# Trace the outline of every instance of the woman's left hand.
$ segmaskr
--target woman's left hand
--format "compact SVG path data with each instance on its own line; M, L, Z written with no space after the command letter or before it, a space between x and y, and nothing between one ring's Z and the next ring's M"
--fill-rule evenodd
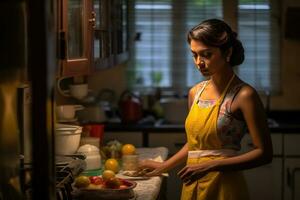
M209 161L199 164L192 164L186 165L183 169L178 172L178 174L181 179L186 185L190 185L191 184L195 181L201 178L207 174L209 172L214 171L217 165L217 162L214 160L210 161Z

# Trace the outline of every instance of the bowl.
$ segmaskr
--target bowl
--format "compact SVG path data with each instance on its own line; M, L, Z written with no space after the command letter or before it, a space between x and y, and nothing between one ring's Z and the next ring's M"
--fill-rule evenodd
M96 189L88 189L84 188L76 190L75 190L73 194L74 196L75 197L79 199L92 200L100 199L111 200L130 199L134 197L135 195L134 191L132 190L136 187L137 183L136 182L124 179L121 179L123 183L124 184L128 187L127 188L121 189L112 189L108 188Z
M57 126L55 130L55 147L56 155L68 155L76 153L80 143L81 134L82 130L82 127L76 126Z

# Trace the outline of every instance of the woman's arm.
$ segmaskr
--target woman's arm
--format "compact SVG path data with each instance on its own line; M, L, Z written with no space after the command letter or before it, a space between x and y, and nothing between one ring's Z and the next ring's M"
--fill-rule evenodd
M149 176L155 176L167 171L173 168L179 164L185 161L187 157L188 151L188 144L186 143L176 154L167 160L162 163L157 162L149 160L144 160L140 162L139 167L141 170L146 168L150 168L152 171L147 174ZM201 83L196 85L189 90L188 99L188 105L189 109L191 108L196 92L203 83Z
M190 183L200 178L210 171L217 171L240 170L247 169L257 167L261 165L266 164L271 162L273 154L272 145L270 134L267 124L266 116L264 111L263 106L258 95L254 89L249 86L245 86L247 87L242 88L235 100L238 107L241 111L248 127L249 133L253 141L254 149L246 153L237 156L224 159L208 161L209 162L193 165L186 166L178 173L185 183Z
M185 161L188 153L188 149L187 142L177 153L167 160L163 162L159 162L150 160L144 160L140 161L139 165L139 169L141 170L146 169L150 169L151 171L145 175L148 176L156 176L161 174L162 173L166 172L181 163Z

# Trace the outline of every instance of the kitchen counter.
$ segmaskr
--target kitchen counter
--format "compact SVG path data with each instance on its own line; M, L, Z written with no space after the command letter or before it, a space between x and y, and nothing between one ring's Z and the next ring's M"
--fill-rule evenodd
M134 189L134 191L136 195L136 199L139 200L154 200L158 197L162 183L162 177L151 177L150 179L142 180L137 180L137 185ZM138 147L137 152L139 155L140 159L153 159L159 156L164 160L167 158L168 153L168 149L164 147L158 147L156 148L139 148Z
M113 123L109 123L105 124L105 131L112 132L140 132L142 135L142 144L145 148L149 146L149 133L185 133L185 129L184 124L171 124L165 123L162 119L153 123L139 123L133 124ZM268 119L268 123L270 130L271 134L277 134L275 133L285 134L287 133L292 134L296 134L300 133L300 120L292 116L283 116L283 118L279 120L278 115L275 119L271 118Z

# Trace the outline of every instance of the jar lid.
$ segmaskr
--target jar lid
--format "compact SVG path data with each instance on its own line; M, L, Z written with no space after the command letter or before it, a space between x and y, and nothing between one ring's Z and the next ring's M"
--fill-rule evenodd
M99 154L99 148L93 145L87 144L80 146L77 151L79 153L89 154L94 153L92 154L96 153Z

